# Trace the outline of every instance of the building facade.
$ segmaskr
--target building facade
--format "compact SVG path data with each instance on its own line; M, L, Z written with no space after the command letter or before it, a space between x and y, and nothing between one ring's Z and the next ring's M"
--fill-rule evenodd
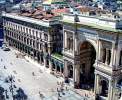
M3 14L3 18L4 36L5 34L4 38L5 42L9 44L8 45L13 47L24 54L38 62L38 63L43 65L52 70L58 72L62 75L63 71L63 61L61 60L62 56L61 52L63 47L62 39L63 35L62 31L62 27L57 20L39 20L26 17L22 16L19 16L5 13Z
M85 16L79 15L78 18L79 18L79 22L74 22L74 18L77 17L77 16L69 14L65 14L63 18L63 37L64 39L63 43L64 65L64 71L65 77L68 77L72 79L76 88L91 89L89 88L93 89L96 96L99 96L100 100L104 97L108 100L119 100L119 95L121 94L120 90L118 93L117 84L121 81L122 77L122 31L120 30L121 26L119 19L114 19L98 18L91 16Z

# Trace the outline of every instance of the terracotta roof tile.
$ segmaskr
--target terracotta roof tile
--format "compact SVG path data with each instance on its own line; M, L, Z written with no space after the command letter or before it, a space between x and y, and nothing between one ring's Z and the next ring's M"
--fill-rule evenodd
M55 9L51 11L54 13L65 13L69 12L68 8L63 8L65 9Z

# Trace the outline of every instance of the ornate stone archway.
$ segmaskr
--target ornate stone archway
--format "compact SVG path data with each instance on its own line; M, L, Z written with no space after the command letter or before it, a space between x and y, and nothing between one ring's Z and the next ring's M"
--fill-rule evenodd
M78 78L76 81L77 87L81 88L85 88L85 89L93 87L92 88L94 87L94 79L95 79L94 75L94 71L95 67L94 69L93 64L95 63L96 57L96 50L92 44L88 41L83 41L79 46L79 57L78 61L79 59L79 64L77 65L80 65L78 69L76 70L78 70L78 74L76 74Z

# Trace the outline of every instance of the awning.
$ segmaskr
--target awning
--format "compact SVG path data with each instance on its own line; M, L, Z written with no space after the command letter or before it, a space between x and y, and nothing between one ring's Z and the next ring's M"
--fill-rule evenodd
M62 68L64 68L63 63L60 63L59 67L60 66Z
M55 66L59 66L59 67L63 68L63 62L61 62L55 59L51 59L52 63L56 64L55 65Z

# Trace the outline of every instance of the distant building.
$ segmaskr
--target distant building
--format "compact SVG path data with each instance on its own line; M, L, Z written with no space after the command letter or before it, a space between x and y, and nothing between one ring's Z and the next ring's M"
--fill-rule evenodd
M117 2L118 10L122 11L122 1L121 0L117 0Z
M117 9L117 1L115 0L95 0L94 2L98 4L98 8L111 10L112 11L116 11Z

